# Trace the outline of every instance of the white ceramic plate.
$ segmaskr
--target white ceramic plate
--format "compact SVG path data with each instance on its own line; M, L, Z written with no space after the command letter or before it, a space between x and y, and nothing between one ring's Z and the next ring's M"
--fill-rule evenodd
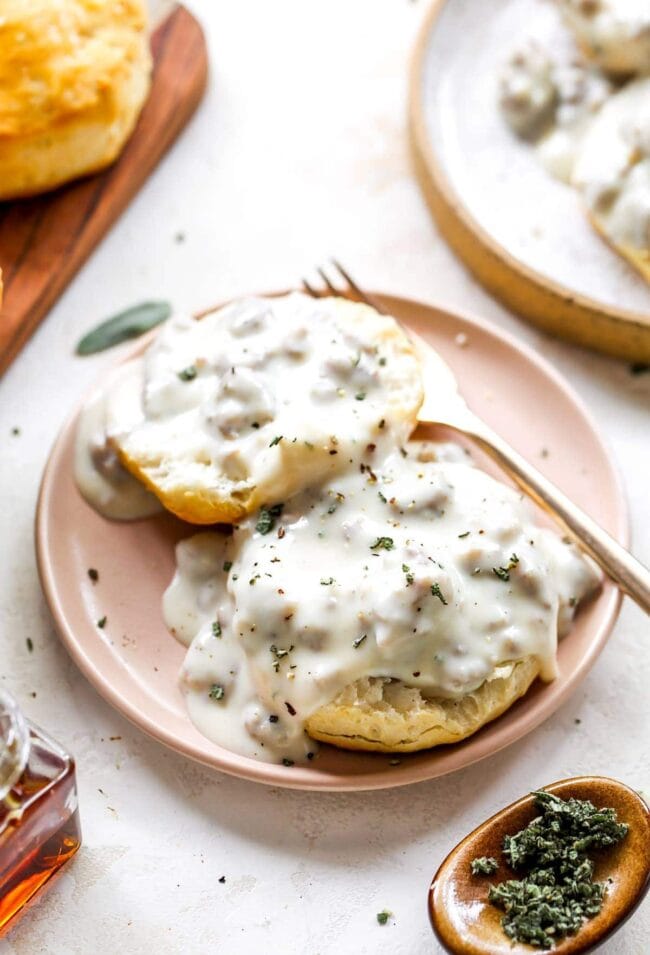
M573 188L553 179L539 163L532 148L514 137L502 119L497 106L497 77L500 67L517 45L531 38L552 49L567 37L555 5L546 0L439 0L425 26L425 38L415 82L419 84L419 97L429 144L452 192L472 220L521 265L564 288L567 294L583 295L603 307L650 315L650 286L592 230Z

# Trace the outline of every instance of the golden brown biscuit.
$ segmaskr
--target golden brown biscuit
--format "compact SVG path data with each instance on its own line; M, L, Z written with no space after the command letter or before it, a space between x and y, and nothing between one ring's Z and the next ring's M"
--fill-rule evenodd
M497 667L492 678L486 681L476 690L456 700L424 698L419 690L383 677L363 678L347 688L332 702L322 707L307 720L305 728L312 738L347 749L386 752L412 752L443 744L455 743L471 735L506 711L518 698L524 695L539 673L539 663L531 656L518 662Z
M3 0L0 9L0 199L28 196L52 189L77 177L100 170L115 160L133 129L150 87L151 59L146 32L146 10L143 0Z

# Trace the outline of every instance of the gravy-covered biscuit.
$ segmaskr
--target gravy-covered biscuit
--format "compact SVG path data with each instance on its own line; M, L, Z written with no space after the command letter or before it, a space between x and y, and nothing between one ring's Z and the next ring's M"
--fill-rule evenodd
M204 735L232 750L264 760L311 758L315 738L346 748L387 752L413 751L463 739L506 710L538 676L548 681L555 676L557 638L567 632L579 601L596 586L596 575L574 546L532 522L528 506L520 494L473 467L459 447L412 443L380 460L370 451L360 467L299 493L268 521L254 515L242 522L231 537L205 532L182 542L177 549L177 573L164 598L164 617L175 636L189 646L181 678L190 717Z
M196 524L233 523L257 507L281 501L327 475L355 465L368 446L407 440L422 400L421 368L408 339L395 320L361 304L335 298L316 300L298 293L276 298L248 298L234 303L198 319L173 319L163 328L143 357L124 367L122 381L107 398L107 433L125 467L156 494L165 507L181 518Z
M582 143L573 172L573 183L580 191L592 223L613 247L637 268L646 280L650 282L650 78L641 78L630 83L612 96L594 119Z
M573 33L585 57L607 72L614 74L644 73L650 70L650 6L646 0L558 0L565 21Z

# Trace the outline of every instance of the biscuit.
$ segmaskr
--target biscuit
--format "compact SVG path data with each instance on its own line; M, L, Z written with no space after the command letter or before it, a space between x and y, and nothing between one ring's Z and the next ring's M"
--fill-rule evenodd
M117 158L134 127L150 88L151 58L146 31L146 8L140 0L3 0L0 18L0 200L29 196L50 190L78 177L101 170Z
M615 240L610 233L605 218L587 210L587 216L592 226L612 248L640 273L646 282L650 283L650 247L638 248L631 244Z
M475 733L484 725L500 716L520 697L524 695L539 673L539 665L532 656L516 662L497 666L493 675L474 691L455 700L425 698L420 691L397 680L379 677L362 678L346 688L330 703L322 707L306 721L306 730L312 738L346 749L391 753L419 751L443 744L455 743Z
M199 319L171 320L150 347L143 360L134 363L114 397L107 402L107 431L125 467L157 495L164 506L179 517L194 524L233 523L260 507L282 501L315 482L350 466L371 443L405 441L415 425L423 394L419 361L409 340L395 320L365 305L338 298L315 300L297 293L276 298L241 300Z
M572 175L572 183L580 191L590 222L601 235L648 280L650 280L650 77L633 80L612 96L594 118L582 141Z

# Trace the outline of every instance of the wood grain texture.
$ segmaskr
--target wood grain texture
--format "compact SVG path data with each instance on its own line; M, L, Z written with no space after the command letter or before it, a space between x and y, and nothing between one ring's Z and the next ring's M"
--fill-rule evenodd
M529 824L537 814L532 795L527 795L493 816L468 835L445 859L434 877L429 894L429 911L432 927L444 950L455 955L526 955L541 950L524 943L510 941L501 928L502 912L487 901L489 886L507 879L521 877L502 860L503 836L515 833ZM597 807L613 807L620 821L628 824L629 830L625 839L614 847L589 853L595 863L594 880L608 883L607 893L600 913L585 923L578 932L559 941L552 949L553 955L587 955L618 929L633 913L648 891L650 876L650 810L640 795L621 782L605 777L584 776L556 782L543 788L563 799L574 798L591 800ZM473 876L470 867L471 860L481 856L495 857L500 863L499 871L491 876Z
M183 6L177 6L156 29L151 40L154 68L151 92L135 130L118 161L103 173L78 181L46 196L0 204L0 264L4 286L4 298L0 315L0 374L7 368L88 257L125 208L187 123L198 105L206 87L208 62L205 40L200 25Z

